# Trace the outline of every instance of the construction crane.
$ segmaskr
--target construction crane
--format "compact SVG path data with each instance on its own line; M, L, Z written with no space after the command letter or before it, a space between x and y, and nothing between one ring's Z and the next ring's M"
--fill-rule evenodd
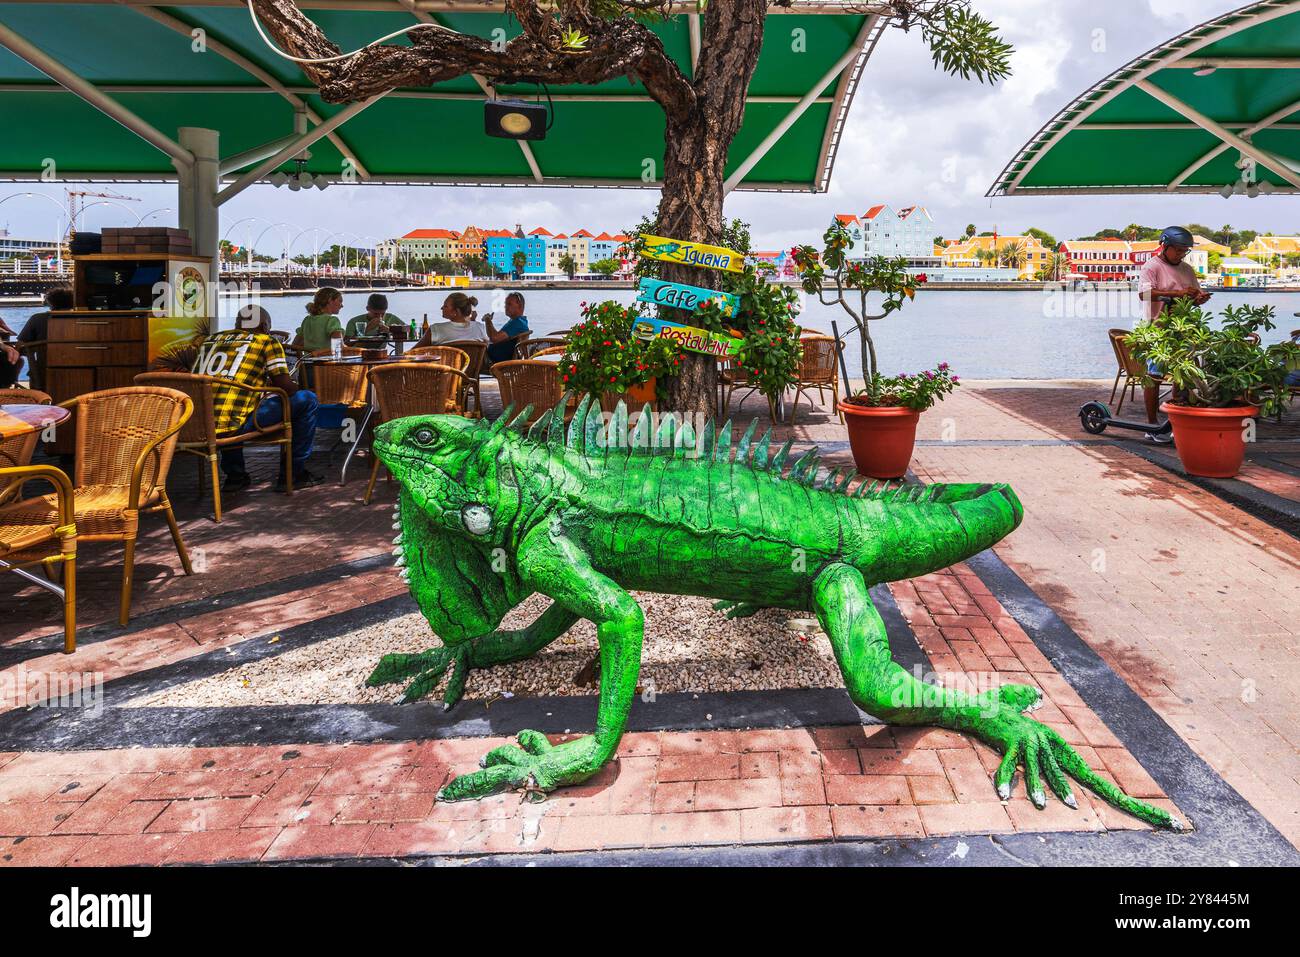
M140 199L110 192L65 189L69 219L66 240L70 242L75 233L75 225L81 211L78 207L79 201L86 197L90 197L133 202L140 202Z

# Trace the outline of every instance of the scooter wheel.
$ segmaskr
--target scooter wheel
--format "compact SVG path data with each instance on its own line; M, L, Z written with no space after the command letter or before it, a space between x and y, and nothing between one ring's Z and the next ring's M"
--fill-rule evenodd
M1091 402L1084 405L1079 412L1082 428L1088 433L1094 435L1100 435L1106 430L1109 411L1104 404L1097 402Z

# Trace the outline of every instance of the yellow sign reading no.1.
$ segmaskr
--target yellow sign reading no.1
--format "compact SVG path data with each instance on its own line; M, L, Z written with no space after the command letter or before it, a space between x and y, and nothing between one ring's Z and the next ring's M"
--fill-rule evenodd
M642 235L644 247L641 251L643 256L656 260L740 273L744 268L744 258L742 254L730 249L690 241L670 239L651 235Z

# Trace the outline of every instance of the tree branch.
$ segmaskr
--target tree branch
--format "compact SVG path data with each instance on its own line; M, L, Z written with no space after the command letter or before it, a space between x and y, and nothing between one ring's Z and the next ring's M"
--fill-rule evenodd
M594 85L624 76L639 81L670 116L688 112L695 107L695 90L664 49L656 34L629 14L606 18L595 13L589 0L561 0L554 14L542 10L534 0L506 0L506 10L518 20L524 32L503 45L448 29L424 27L406 34L411 46L383 44L365 48L347 59L299 64L327 101L338 103L356 101L400 87L423 87L468 74L480 74L494 83L534 83ZM325 60L343 53L291 0L250 0L265 29L285 52L302 59ZM582 50L564 47L564 30L575 30L590 38Z

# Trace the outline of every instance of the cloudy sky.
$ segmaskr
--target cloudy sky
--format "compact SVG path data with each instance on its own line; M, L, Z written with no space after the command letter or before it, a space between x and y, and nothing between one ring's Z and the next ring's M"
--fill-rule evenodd
M1012 77L993 88L936 73L919 36L888 30L868 64L850 115L829 195L732 193L725 212L751 222L756 245L772 249L817 239L832 213L859 212L876 203L927 205L936 221L936 234L958 235L969 221L1006 234L1034 225L1065 238L1135 221L1152 225L1194 221L1291 233L1300 232L1300 210L1291 196L1251 201L1244 197L1058 197L985 199L984 192L1014 152L1072 97L1142 52L1198 23L1241 5L1245 0L976 0L976 7L993 19L1016 48ZM222 211L223 232L246 215L383 237L423 226L545 226L554 230L615 230L633 223L654 204L657 192L636 190L479 189L462 187L337 187L303 196L263 186L250 188ZM0 210L0 225L15 233L43 236L53 231L48 203L17 199ZM171 186L131 186L116 189L143 198L139 212L175 204ZM114 207L100 206L88 212L87 229L134 223ZM241 227L227 237L239 243L250 239ZM262 241L263 251L276 252L270 235ZM0 186L0 195L26 187Z

